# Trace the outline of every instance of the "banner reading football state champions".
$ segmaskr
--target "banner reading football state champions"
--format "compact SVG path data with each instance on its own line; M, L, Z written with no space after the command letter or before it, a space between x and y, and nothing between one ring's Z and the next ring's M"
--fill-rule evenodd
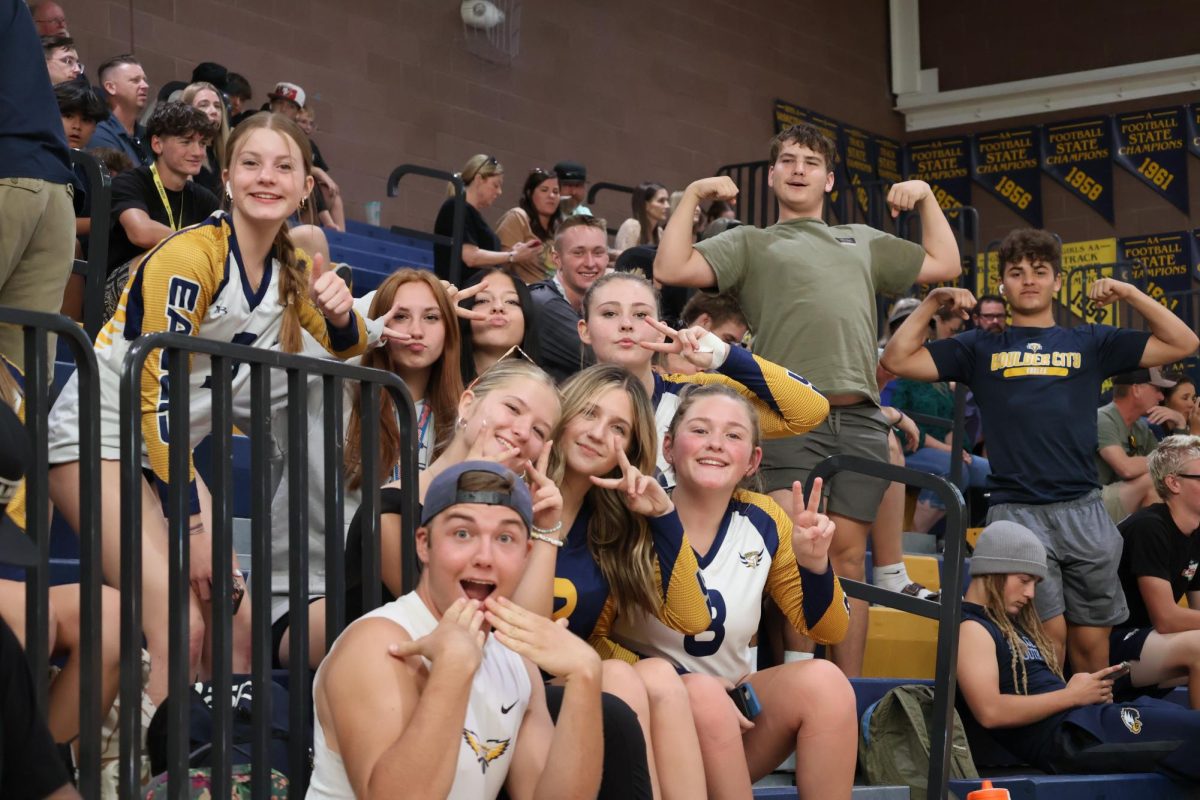
M1114 211L1112 169L1112 129L1107 117L1097 117L1043 125L1041 129L1041 168L1071 193L1098 213L1111 224L1115 222Z
M1121 260L1133 262L1133 279L1148 295L1175 313L1186 322L1191 323L1191 301L1187 294L1191 287L1192 251L1192 231L1173 231L1151 235L1118 238L1118 255Z
M1184 108L1176 107L1113 116L1113 123L1117 162L1185 213L1189 213L1188 194L1188 178L1186 170L1186 131Z
M905 174L908 179L920 179L928 183L941 208L948 210L971 204L971 185L968 141L966 137L949 137L910 143L905 150Z
M1013 211L1033 227L1042 228L1042 202L1039 166L1037 132L1035 128L1021 128L976 134L971 141L971 169L974 180L996 195L1006 207Z

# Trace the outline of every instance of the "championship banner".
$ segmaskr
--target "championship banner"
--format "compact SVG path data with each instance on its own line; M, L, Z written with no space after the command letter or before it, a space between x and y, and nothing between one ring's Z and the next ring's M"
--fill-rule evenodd
M1096 240L1063 243L1062 248L1060 303L1076 317L1085 322L1119 325L1117 303L1101 308L1088 300L1087 290L1094 281L1104 277L1113 277L1117 258L1117 241L1114 237Z
M841 128L842 140L839 147L842 154L844 167L848 177L851 193L860 210L865 214L869 212L870 195L868 185L876 180L875 165L876 161L874 137L868 132L844 124Z
M947 210L971 204L971 185L969 159L969 145L966 137L951 137L908 144L905 150L905 176L909 179L925 180L930 186L941 208Z
M902 147L900 143L889 138L876 135L873 139L876 157L876 173L879 179L893 184L903 180Z
M1003 204L1036 229L1042 227L1042 199L1039 166L1039 144L1036 128L1030 127L977 134L971 138L971 173L974 180L997 196Z
M1200 103L1193 103L1187 106L1188 140L1188 149L1195 156L1200 157Z
M980 254L974 272L975 283L973 290L976 298L989 294L995 295L1000 294L999 288L1000 282L998 250L991 250L983 254Z
M1113 124L1116 149L1115 160L1178 208L1185 214L1189 213L1185 142L1186 130L1184 108L1177 107L1113 116Z
M1044 125L1041 129L1041 169L1099 214L1111 224L1115 222L1112 186L1112 128L1106 116Z
M1200 281L1200 229L1194 229L1192 243L1193 269L1193 276L1195 280Z
M1151 297L1175 313L1187 323L1191 322L1191 303L1186 294L1191 288L1192 254L1193 233L1189 231L1176 231L1144 236L1118 238L1118 250L1121 260L1133 262L1133 280Z
M804 123L812 125L828 137L836 147L840 146L841 138L841 125L838 121L823 115L778 99L775 102L774 119L777 133L792 125ZM828 194L830 206L839 221L846 221L845 206L846 192L841 191L842 187L848 185L844 160L832 165L835 177L833 190Z

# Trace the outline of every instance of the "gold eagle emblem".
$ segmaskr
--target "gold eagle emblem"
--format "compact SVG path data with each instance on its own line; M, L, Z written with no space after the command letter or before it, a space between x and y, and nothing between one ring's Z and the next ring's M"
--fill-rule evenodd
M765 548L756 551L748 551L744 553L739 553L738 556L740 563L750 569L756 569L761 563Z
M472 750L481 766L481 772L485 774L490 763L501 757L508 749L511 739L487 739L485 743L481 742L477 735L471 730L464 728L463 733L464 740Z
M1140 734L1143 728L1143 724L1140 718L1140 711L1135 707L1131 707L1127 706L1122 708L1120 712L1120 719L1127 729L1133 734Z

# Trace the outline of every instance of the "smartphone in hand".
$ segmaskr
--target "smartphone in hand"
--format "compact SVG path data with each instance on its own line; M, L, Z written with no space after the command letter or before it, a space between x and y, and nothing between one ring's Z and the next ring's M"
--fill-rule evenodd
M752 720L762 712L762 706L751 684L747 683L742 683L729 690L728 693L741 714L748 720Z

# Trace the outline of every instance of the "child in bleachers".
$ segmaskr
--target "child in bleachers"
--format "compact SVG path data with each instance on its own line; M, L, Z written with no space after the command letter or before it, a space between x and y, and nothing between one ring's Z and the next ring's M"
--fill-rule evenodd
M673 471L661 454L661 441L678 405L680 392L688 384L721 383L732 387L752 401L763 424L763 435L767 438L802 434L822 422L828 412L828 402L803 378L697 327L676 331L659 322L658 294L649 280L635 273L612 273L599 278L586 293L583 302L583 320L579 326L582 341L593 348L598 362L624 366L642 382L654 405L660 450L657 466L661 479L668 488L673 485ZM691 375L658 375L652 366L655 353L673 353L691 361L699 371Z
M563 500L562 528L548 535L562 546L535 549L521 586L542 599L526 607L550 615L553 595L553 617L566 619L572 632L596 645L604 660L603 689L620 697L638 713L647 746L647 759L656 798L697 798L705 794L699 747L684 686L670 663L660 659L642 659L630 666L607 650L604 637L618 615L644 612L687 635L705 631L711 619L702 584L697 579L698 564L673 504L653 475L658 447L650 398L638 379L619 366L594 365L573 376L562 386L563 416L556 430L547 474L561 489Z
M463 385L469 384L515 347L519 347L530 360L540 364L537 323L538 316L528 286L504 267L495 267L480 270L471 278L487 285L471 297L459 297L461 307L475 311L476 318L459 318L461 345L461 370Z
M1123 665L1107 666L1093 672L1079 671L1065 682L1054 644L1042 625L1033 603L1038 585L1048 574L1045 548L1039 538L1023 525L1004 520L991 523L978 538L970 564L971 581L964 597L957 666L960 713L971 716L1003 746L1030 765L1051 773L1094 773L1162 771L1175 776L1200 780L1200 714L1164 701L1143 698L1131 703L1113 703L1113 684Z
M225 189L232 209L170 236L137 264L114 317L98 335L95 347L100 370L100 416L103 567L107 582L118 587L122 565L120 518L119 411L118 383L127 351L140 336L165 331L289 352L300 351L302 329L338 357L357 355L369 345L366 323L352 310L352 298L343 280L293 247L284 222L313 187L305 138L290 120L264 113L239 126L230 140ZM143 453L153 477L144 481L139 499L143 507L142 556L143 630L151 656L150 698L160 703L167 689L168 586L166 496L170 480L189 480L190 578L188 678L199 675L207 631L213 569L233 570L238 596L244 591L233 558L213 560L207 492L190 467L190 450L211 431L210 361L197 355L192 362L188 432L179 432L189 450L188 476L171 475L168 463L168 381L163 361L153 353L144 363L141 385ZM50 414L50 494L60 512L78 530L78 476L79 398L76 372L67 382ZM243 367L233 372L234 422L246 431L260 422L250 418L248 383L250 370ZM235 672L249 668L249 603L242 603L234 618Z
M848 797L853 783L857 730L853 692L844 674L828 660L798 661L756 672L751 647L759 629L763 597L769 595L796 629L819 643L834 644L846 634L849 613L846 599L827 556L835 525L818 510L822 485L816 480L807 504L796 481L790 515L767 496L740 488L756 471L761 458L757 413L750 401L729 386L711 384L686 388L663 443L663 454L673 466L677 484L671 497L697 556L709 600L711 623L703 633L689 636L673 630L655 618L635 612L618 616L612 638L614 654L625 648L625 657L660 656L683 668L703 757L709 797L747 797L752 783L773 771L791 751L795 751L797 792L804 797ZM740 682L750 684L762 708L751 720L740 712L726 692Z

